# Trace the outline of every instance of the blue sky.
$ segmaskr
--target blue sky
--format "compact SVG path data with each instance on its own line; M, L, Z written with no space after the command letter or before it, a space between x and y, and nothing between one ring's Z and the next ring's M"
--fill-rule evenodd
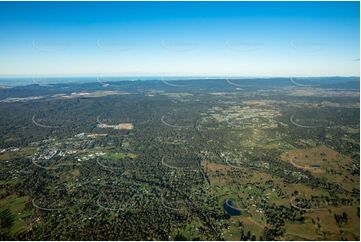
M206 76L348 76L359 76L360 30L359 2L74 2L0 2L0 76L44 76L61 75L65 76L82 75L115 75Z

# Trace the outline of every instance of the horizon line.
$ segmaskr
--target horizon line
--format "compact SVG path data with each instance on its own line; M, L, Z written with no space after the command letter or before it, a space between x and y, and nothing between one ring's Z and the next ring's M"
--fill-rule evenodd
M356 78L360 78L360 75L313 75L307 76L303 75L281 76L260 76L252 75L254 76L231 75L161 75L157 74L147 75L91 75L93 74L87 75L81 75L74 74L76 75L23 75L19 76L13 75L0 75L0 79L11 78L9 79L27 78L25 79L32 78L117 78L121 77L122 78L198 78L196 79L203 78L260 78L328 78L333 77L350 78L354 77Z

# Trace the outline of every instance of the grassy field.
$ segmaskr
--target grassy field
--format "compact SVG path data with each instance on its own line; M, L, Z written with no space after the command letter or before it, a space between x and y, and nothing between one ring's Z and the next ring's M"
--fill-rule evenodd
M320 177L325 178L331 182L335 182L343 186L346 190L350 191L354 188L359 188L359 177L351 175L349 169L353 166L351 158L347 156L343 155L332 149L328 147L324 146L318 146L313 148L301 149L295 149L285 153L281 155L281 159L285 161L289 162L296 167L302 169L307 170L311 172Z
M5 209L9 210L13 218L13 221L12 226L7 229L5 229L5 233L6 231L9 232L11 236L12 235L16 233L27 229L28 225L27 218L32 214L31 210L25 210L25 206L29 199L28 197L19 197L15 195L12 195L0 200L0 212L4 211Z
M311 218L307 218L303 224L292 223L287 223L286 226L286 232L284 236L285 241L286 240L316 240L321 239L317 233L316 227L313 223Z
M266 223L264 214L262 214L256 209L261 199L268 198L268 204L282 205L291 208L291 200L297 192L297 196L312 200L312 197L331 197L328 191L320 188L315 188L299 183L288 183L282 178L266 173L245 168L239 169L234 169L225 164L212 163L204 161L202 165L206 172L211 184L209 192L216 198L217 205L221 207L227 197L233 199L236 203L236 207L248 209L239 216L233 216L227 221L228 227L223 230L224 236L226 240L239 240L241 230L240 221L244 232L251 231L256 235L257 239L262 235L265 227L270 226ZM322 208L305 212L305 219L304 223L298 223L286 221L285 232L283 239L288 240L322 240L332 238L336 240L344 239L353 240L359 237L359 227L360 225L356 206L342 206L338 207L330 206L326 208ZM289 156L298 157L307 155L310 163L316 161L323 164L320 169L328 168L328 163L338 163L332 165L343 166L348 162L352 162L350 158L346 157L327 147L324 146L315 148L289 151ZM336 223L335 214L341 214L346 211L348 218L348 222L342 225L342 230ZM325 177L332 175L323 170L320 174ZM346 175L346 170L343 170L342 175ZM338 181L338 177L334 176L334 180ZM232 172L238 179L233 178Z
M249 231L256 236L256 239L259 239L261 235L262 236L264 229L267 225L262 221L260 217L250 216L246 215L243 215L239 216L235 216L230 218L228 222L229 226L229 227L223 230L225 240L235 241L239 241L241 236L241 225L244 232L245 234Z
M357 208L352 206L342 206L338 207L330 207L330 211L326 210L315 211L314 213L310 214L310 217L314 219L315 221L319 221L321 231L329 235L328 238L333 236L340 239L340 233L342 237L343 232L344 233L343 237L351 240L355 239L353 235L354 233L359 239L360 235L359 231L360 227L360 222L359 218L357 214ZM347 223L343 224L341 228L338 226L334 217L335 214L341 214L344 212L348 215L348 219Z
M0 155L0 161L7 161L12 160L18 158L23 158L32 156L36 151L36 149L32 147L26 147L16 151L7 151L1 154Z

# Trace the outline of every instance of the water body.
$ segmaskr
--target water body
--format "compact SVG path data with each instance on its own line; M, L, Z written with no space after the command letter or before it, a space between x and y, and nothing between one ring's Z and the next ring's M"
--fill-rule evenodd
M233 216L237 216L241 215L241 211L233 206L235 206L235 204L232 200L228 199L226 199L223 204L223 207L226 212L230 215Z

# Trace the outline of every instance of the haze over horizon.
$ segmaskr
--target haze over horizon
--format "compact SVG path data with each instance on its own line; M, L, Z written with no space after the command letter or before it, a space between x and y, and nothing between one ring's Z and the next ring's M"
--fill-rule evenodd
M359 2L200 2L71 2L0 2L0 77L11 76L100 76L104 75L137 76L145 75L156 76L229 76L256 77L282 77L359 76L360 26Z

